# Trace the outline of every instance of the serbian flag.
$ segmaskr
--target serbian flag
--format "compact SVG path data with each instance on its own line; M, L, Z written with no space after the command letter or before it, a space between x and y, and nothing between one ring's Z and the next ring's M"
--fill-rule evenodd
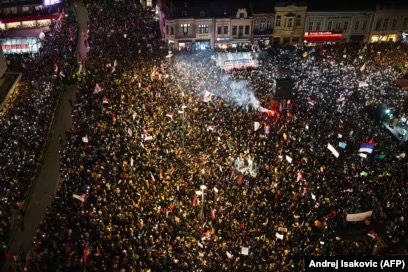
M307 103L313 106L316 104L316 100L311 98L308 98L308 102Z
M198 204L198 199L196 195L194 193L194 196L192 202L192 203L195 208Z
M96 83L93 94L97 94L101 92L102 90L99 84L97 83Z
M111 100L106 96L104 96L103 99L103 104L109 104L109 100Z
M215 220L216 214L216 210L215 209L211 209L211 219L214 220Z
M86 244L83 251L82 262L85 263L87 262L87 259L90 253L90 252L88 244Z
M201 238L202 240L209 239L211 237L211 233L208 229L208 231L206 231L201 234Z
M371 154L373 151L375 145L376 144L372 141L368 142L364 142L360 145L359 152L360 153L367 153Z

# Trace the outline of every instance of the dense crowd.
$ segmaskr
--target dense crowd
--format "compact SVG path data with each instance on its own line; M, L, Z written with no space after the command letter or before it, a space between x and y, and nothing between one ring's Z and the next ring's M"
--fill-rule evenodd
M372 116L371 106L381 102L406 113L406 96L395 83L396 72L394 64L407 63L406 46L397 44L325 46L308 55L299 50L298 54L290 54L289 49L276 49L266 54L256 70L234 71L228 75L231 80L246 80L264 107L268 106L273 76L279 79L281 71L288 71L294 83L293 107L289 113L282 108L279 117L245 109L216 96L206 103L196 92L196 85L217 88L217 68L210 70L199 68L212 62L204 53L186 52L192 64L165 57L166 51L161 43L157 23L135 6L115 3L108 8L97 1L88 1L90 51L87 60L85 73L80 82L80 92L73 110L74 126L62 151L61 173L63 180L52 205L38 231L33 250L22 264L28 271L115 271L301 271L303 265L298 257L309 255L376 254L393 248L407 239L407 162L403 148ZM256 165L256 175L242 175L234 168L234 161L239 157ZM363 222L353 223L345 222L346 215L371 210L374 214ZM373 153L364 158L358 155L360 144L367 141L376 144ZM327 148L329 142L341 153L336 158ZM201 185L206 185L205 198L197 194ZM344 150L338 147L339 141L346 144ZM254 130L254 122L258 122L261 128Z
M42 42L41 52L35 57L27 55L10 55L6 57L9 71L22 73L21 79L5 105L0 111L0 123L1 127L0 136L0 245L1 260L4 256L4 252L11 232L12 216L14 210L17 220L21 220L25 210L24 202L27 197L28 191L32 181L35 177L42 152L45 146L53 114L63 87L63 81L72 75L75 68L76 21L72 13L68 11L67 16L55 22L53 26Z

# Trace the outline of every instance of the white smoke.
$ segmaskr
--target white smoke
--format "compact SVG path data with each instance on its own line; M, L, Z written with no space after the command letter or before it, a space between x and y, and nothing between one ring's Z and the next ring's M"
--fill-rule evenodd
M237 80L232 78L230 74L224 73L221 69L217 67L215 61L211 61L211 58L200 57L200 58L177 56L175 59L175 73L172 78L176 81L179 86L188 91L192 91L195 95L202 96L207 91L211 92L231 104L237 106L242 107L247 109L251 108L257 111L260 107L260 101L255 96L249 87L249 84L247 80ZM191 86L192 83L196 83L195 86ZM203 84L197 84L201 82Z

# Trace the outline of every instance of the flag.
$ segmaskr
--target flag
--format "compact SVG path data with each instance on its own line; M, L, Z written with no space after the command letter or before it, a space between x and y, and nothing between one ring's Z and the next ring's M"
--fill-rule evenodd
M241 247L241 254L244 255L249 255L249 248L247 247Z
M359 153L359 156L363 158L367 158L367 154L361 153Z
M269 125L265 125L264 128L264 132L265 134L269 134L270 132L270 126Z
M229 252L227 250L226 254L228 258L232 258L234 256Z
M89 249L88 242L85 246L83 251L82 262L85 263L87 262L87 258L88 258L90 252L89 252L90 250Z
M279 234L277 231L275 235L277 239L283 240L284 239L284 235L283 234Z
M209 239L211 236L211 234L209 230L207 231L206 231L201 234L201 238L202 240Z
M215 187L212 189L216 192L214 193L218 193L219 190Z
M55 62L54 64L54 72L55 74L58 73L58 69L59 69L57 64Z
M301 172L298 172L297 175L297 182L300 182L298 181L303 180L304 176L305 175Z
M131 157L130 164L133 168L134 165L134 161L133 157Z
M365 63L361 66L360 71L364 71L365 70L366 64Z
M88 143L89 142L88 137L89 136L84 136L83 138L82 136L82 140L84 143Z
M59 74L61 77L65 78L65 75L62 70L59 72Z
M213 95L214 97L214 93L207 91L205 91L203 99L204 102L208 102L211 101L212 97Z
M346 221L351 222L363 221L364 220L372 215L373 211L372 210L370 211L360 213L352 214L347 214L346 219Z
M101 85L100 87L98 83L96 83L94 91L94 94L97 94L101 92L102 90Z
M308 102L307 103L313 106L316 104L316 100L312 99L313 98L308 98Z
M211 219L214 220L215 220L216 212L216 210L215 209L211 209Z
M257 131L260 127L260 123L258 122L254 122L254 130Z
M339 156L339 154L337 150L329 143L327 147L336 158L340 157Z
M106 96L104 96L103 99L103 104L109 104L109 100L111 100Z
M127 131L129 136L132 136L133 134L131 127L130 129L129 127Z
M369 86L367 82L363 81L358 81L358 87L360 88L364 87L368 87Z
M286 155L285 157L288 162L291 163L292 163L293 160L290 156Z
M167 115L166 113L166 117L169 117L173 122L173 114L172 113L168 113Z
M117 60L115 58L113 65L115 68L117 65Z
M215 127L214 125L208 125L207 127L207 131L214 131Z
M82 203L85 202L86 198L86 195L80 195L74 194L72 195L73 197L74 198L82 202Z
M373 151L374 147L374 143L372 142L363 142L360 146L359 151L357 152L363 153L367 153L371 154Z
M195 193L192 201L193 207L196 207L198 204L198 199L196 195Z
M373 230L369 231L367 235L373 239L375 240L377 238L378 234Z
M340 148L345 149L347 145L347 144L343 142L339 142L339 146Z

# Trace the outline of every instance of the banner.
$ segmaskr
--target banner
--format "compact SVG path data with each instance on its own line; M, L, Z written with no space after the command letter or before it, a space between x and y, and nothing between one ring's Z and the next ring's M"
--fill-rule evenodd
M362 221L371 216L373 212L372 210L370 211L360 213L352 214L347 214L346 219L346 221L351 222L355 222Z
M363 142L360 146L359 151L357 152L363 153L367 153L371 154L372 153L374 148L374 144L369 142Z

